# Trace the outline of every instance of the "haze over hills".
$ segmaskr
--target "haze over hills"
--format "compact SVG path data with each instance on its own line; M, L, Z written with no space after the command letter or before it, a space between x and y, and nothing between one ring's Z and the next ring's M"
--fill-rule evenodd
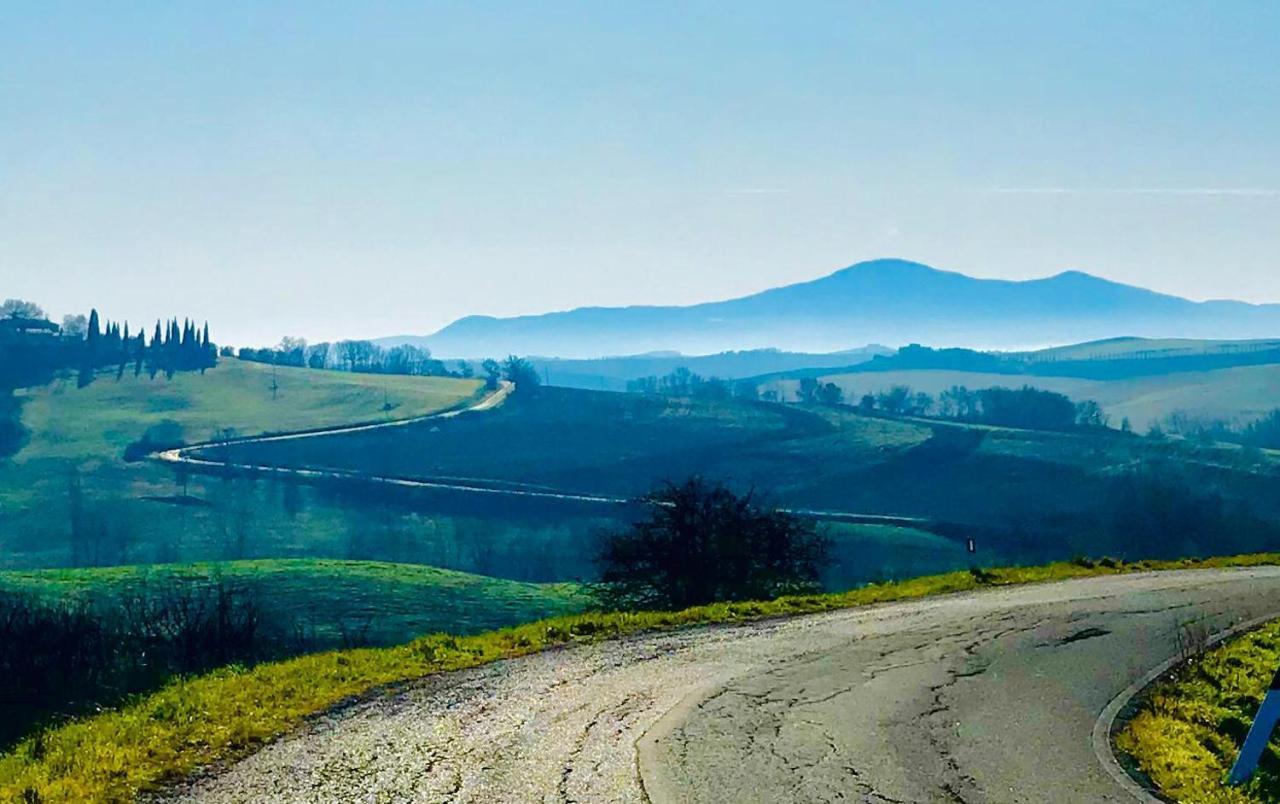
M1072 271L1041 279L1021 281L979 279L905 260L882 259L859 263L816 280L785 286L735 299L684 306L589 307L560 312L505 318L467 316L426 337L406 336L384 339L383 344L410 343L427 346L439 357L473 357L513 353L574 358L628 355L667 350L690 354L766 348L794 351L830 352L870 343L944 345L988 349L1015 349L1080 342L1124 335L1164 338L1260 338L1280 335L1280 304L1253 304L1235 301L1196 302Z

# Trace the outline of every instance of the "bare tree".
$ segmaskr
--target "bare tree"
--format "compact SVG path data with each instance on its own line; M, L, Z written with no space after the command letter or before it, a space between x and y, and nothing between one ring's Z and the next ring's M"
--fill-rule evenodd
M0 318L25 319L33 319L42 320L46 318L44 310L35 303L23 300L10 298L0 304Z

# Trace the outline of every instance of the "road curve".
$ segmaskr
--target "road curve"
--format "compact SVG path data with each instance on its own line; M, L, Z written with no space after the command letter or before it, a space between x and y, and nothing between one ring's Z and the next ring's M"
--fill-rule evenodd
M337 426L294 432L242 437L226 441L211 441L154 452L150 457L160 463L208 472L221 472L229 468L269 476L305 481L346 480L413 489L428 489L501 496L603 504L613 506L630 504L632 499L561 490L496 479L444 477L434 478L386 476L333 468L303 468L239 462L218 461L194 456L197 451L224 446L283 442L403 427L432 420L449 419L465 413L481 412L500 407L515 390L514 382L502 380L497 388L471 405L411 418L379 422ZM820 510L781 508L786 512L817 519L857 524L888 525L929 529L933 524L931 520L921 517Z
M692 629L554 651L460 673L429 677L407 690L330 713L229 768L171 791L174 800L205 802L595 802L826 802L1120 802L1133 800L1097 762L1089 736L1110 699L1147 671L1179 652L1179 634L1218 631L1244 620L1280 613L1280 567L1138 574L1006 588L740 626Z

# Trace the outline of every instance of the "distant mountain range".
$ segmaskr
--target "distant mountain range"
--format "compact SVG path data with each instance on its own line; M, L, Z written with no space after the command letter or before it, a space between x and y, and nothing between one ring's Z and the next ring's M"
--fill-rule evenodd
M816 280L785 286L736 299L685 306L592 307L544 314L504 318L469 315L426 337L406 336L384 339L384 344L411 343L427 346L440 358L515 354L581 358L669 351L698 354L767 348L804 352L833 352L868 343L944 345L986 349L1020 349L1101 339L1124 335L1163 338L1260 338L1280 336L1280 304L1257 305L1235 301L1196 302L1072 271L1041 279L1022 281L979 279L904 260L884 259L860 263Z

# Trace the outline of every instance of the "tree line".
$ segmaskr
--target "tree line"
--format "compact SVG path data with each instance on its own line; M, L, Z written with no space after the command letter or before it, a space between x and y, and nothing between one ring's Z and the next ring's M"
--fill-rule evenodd
M973 390L957 385L936 396L901 385L896 385L883 391L861 395L854 406L862 413L942 418L957 421L1034 429L1065 430L1083 427L1100 428L1109 426L1109 418L1097 402L1090 400L1075 402L1065 395L1028 386L1017 388L997 387ZM702 376L682 366L665 375L638 378L627 382L627 392L718 400L734 398L775 402L784 401L776 389L769 388L762 391L756 382L748 379L732 381ZM815 377L801 377L796 385L794 401L802 404L843 405L847 403L844 390L834 382L823 382Z
M1280 449L1280 408L1276 408L1258 418L1243 424L1222 418L1198 416L1182 411L1175 411L1164 418L1162 422L1153 428L1153 434L1160 435L1166 432L1203 442L1225 442L1258 449Z
M505 378L525 390L541 386L541 378L533 364L524 358L510 354L505 360L484 359L478 368L469 360L452 361L452 367L444 361L434 358L428 349L408 344L385 348L369 340L349 340L308 344L303 338L285 337L276 346L259 349L241 348L235 354L240 360L300 368L336 370L360 373L461 378L466 379L482 376L491 390ZM223 352L230 357L230 349Z
M652 375L629 380L626 384L626 392L717 400L734 398L756 400L779 401L777 391L769 390L762 394L757 383L748 379L732 381L713 376L705 377L685 367L679 367L664 375Z
M145 331L132 332L129 324L102 320L96 309L85 315L67 315L60 326L50 321L41 306L26 300L9 299L0 304L0 458L13 454L25 443L26 432L20 421L20 401L13 396L14 389L44 385L63 372L74 372L80 389L94 382L105 370L114 368L117 381L130 369L136 377L145 371L152 380L161 373L170 379L178 372L203 371L216 365L218 351L210 336L208 323L199 328L193 320L157 322L149 340Z
M203 371L217 364L217 350L210 337L208 322L201 327L191 320L157 321L150 339L144 330L131 332L129 324L101 319L96 309L85 315L67 315L60 326L50 322L42 309L34 303L12 299L0 304L0 379L0 388L13 388L41 384L61 370L77 370L80 388L92 383L100 370L115 366L117 379L131 366L136 377L145 370L152 379L162 372L169 378L181 371Z
M247 347L240 349L233 354L241 360L300 368L339 370L361 373L470 378L475 375L475 368L467 361L456 361L451 368L445 361L434 358L429 350L409 344L386 348L368 340L350 340L309 344L304 338L287 336L274 346L256 349Z

